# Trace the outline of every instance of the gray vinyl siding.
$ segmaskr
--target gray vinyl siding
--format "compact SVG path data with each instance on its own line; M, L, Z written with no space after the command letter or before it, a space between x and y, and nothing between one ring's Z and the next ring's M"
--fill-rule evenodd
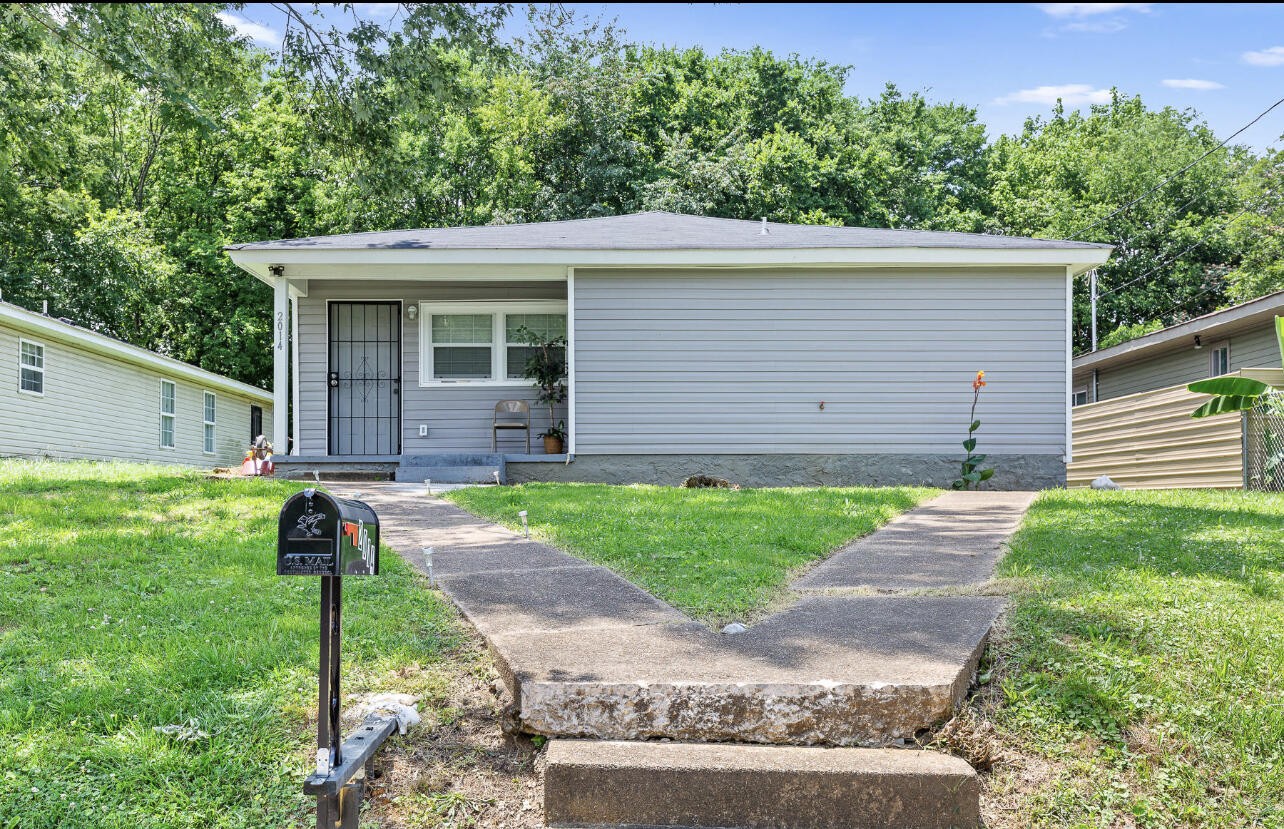
M980 452L1065 455L1066 445L1066 275L1062 267L1021 271L942 269L831 271L630 271L576 270L575 277L576 454L769 453L960 453L972 397L970 385L977 370L986 370L988 383L978 410Z
M1235 371L1243 368L1278 367L1280 358L1273 329L1268 323L1224 338L1213 339L1205 338L1205 348L1195 349L1193 345L1184 343L1166 353L1126 365L1099 370L1098 384L1100 400L1192 382L1210 376L1210 347L1225 342L1230 343L1230 370Z
M180 376L100 355L76 346L0 324L0 456L43 457L66 459L125 460L207 467L240 465L250 441L250 406L263 407L264 430L271 440L272 405L208 386ZM45 360L44 395L40 396L18 392L19 338L43 344ZM175 448L160 448L161 379L175 383ZM215 454L204 454L204 391L216 393Z
M542 442L537 436L548 424L547 410L535 404L535 391L525 380L501 385L462 386L453 388L421 387L419 373L420 328L425 318L412 321L406 318L405 307L423 301L468 301L546 299L566 300L565 283L436 283L388 281L311 281L309 295L297 300L299 371L299 455L323 455L328 453L328 300L358 301L397 300L402 303L401 387L402 423L401 454L489 451L494 404L502 399L523 399L532 403L532 453L542 453ZM525 441L520 432L500 432L500 451L525 453ZM557 408L556 419L566 419L565 403ZM418 436L421 423L428 427L428 437Z

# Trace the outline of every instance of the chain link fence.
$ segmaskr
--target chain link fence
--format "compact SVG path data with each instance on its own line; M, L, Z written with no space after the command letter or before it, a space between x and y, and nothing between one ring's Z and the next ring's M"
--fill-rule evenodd
M1245 483L1247 489L1272 492L1284 492L1284 392L1277 391L1263 397L1260 403L1247 413L1245 428Z

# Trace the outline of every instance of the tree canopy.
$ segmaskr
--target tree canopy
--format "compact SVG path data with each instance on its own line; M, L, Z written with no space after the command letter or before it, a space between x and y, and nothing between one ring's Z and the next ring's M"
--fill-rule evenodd
M654 209L752 219L1080 238L1117 245L1116 255L1100 272L1100 330L1116 339L1284 287L1284 208L1276 184L1284 159L1222 142L1195 112L1151 108L1119 91L1108 104L1031 119L1019 135L991 137L967 103L937 101L889 85L873 100L847 94L851 68L760 49L712 52L637 44L615 26L581 19L557 6L536 8L522 37L500 37L510 7L406 3L389 24L342 17L350 9L280 4L289 24L279 48L265 51L227 26L218 4L12 4L0 8L0 285L4 299L35 308L47 299L52 314L248 382L263 384L271 374L268 289L230 265L222 246L235 242L362 230L566 219ZM1086 282L1076 299L1075 342L1087 346Z

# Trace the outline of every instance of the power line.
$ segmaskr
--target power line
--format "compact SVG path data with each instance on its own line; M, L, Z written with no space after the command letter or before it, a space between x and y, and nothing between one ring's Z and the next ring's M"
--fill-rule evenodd
M1098 298L1110 295L1137 283L1179 259L1190 251L1209 240L1211 233L1220 232L1251 211L1266 204L1265 200L1257 204L1248 206L1242 209L1231 218L1175 255L1156 265L1141 275L1098 294Z
M1093 223L1083 228L1067 238L1073 240L1090 230L1094 229L1115 216L1130 209L1197 165L1212 154L1225 148L1229 142L1253 126L1269 113L1284 103L1284 97L1276 101L1250 121L1225 139L1216 146L1183 167L1175 171L1158 183L1131 201L1115 210Z

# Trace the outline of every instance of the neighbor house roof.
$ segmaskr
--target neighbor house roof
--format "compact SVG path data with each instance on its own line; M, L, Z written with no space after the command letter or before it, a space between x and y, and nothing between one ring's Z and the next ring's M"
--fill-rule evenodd
M48 340L74 346L89 352L153 370L168 377L179 377L209 388L238 394L271 405L273 398L270 392L130 344L106 335L5 302L0 302L0 323L7 324L33 339Z
M343 234L230 245L229 251L323 249L341 250L434 249L618 250L673 250L696 249L744 250L818 248L900 248L1109 250L1111 246L1093 243L953 232L768 223L655 211L617 216L561 221L503 225L434 228Z
M1074 370L1100 369L1132 362L1150 357L1171 349L1178 343L1185 344L1197 335L1208 341L1272 322L1275 315L1284 315L1284 291L1280 291L1250 301L1198 317L1114 346L1078 356L1073 361Z
M572 267L686 267L979 265L1071 267L1076 274L1107 260L1112 247L1093 243L953 232L784 224L655 212L644 213L564 221L470 227L453 227L343 234L230 245L227 249L234 262L266 281L270 266L285 265L287 278L343 278L344 267L350 279L352 266L376 266L365 277L410 278L403 266L481 266L507 265L531 268Z

